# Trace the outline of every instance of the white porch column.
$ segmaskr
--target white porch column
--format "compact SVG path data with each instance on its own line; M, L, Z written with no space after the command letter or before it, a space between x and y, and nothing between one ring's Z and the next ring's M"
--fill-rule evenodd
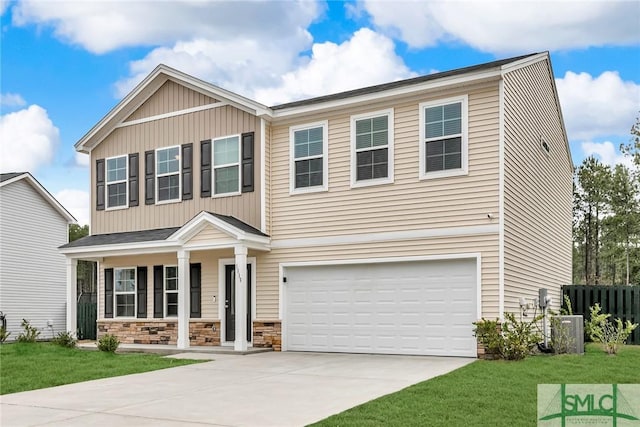
M235 331L234 351L247 351L247 346L247 283L249 283L250 278L247 277L247 256L248 250L246 246L237 245L234 250L235 256Z
M190 251L179 250L177 254L178 258L178 301L177 348L182 349L188 348L190 344L189 339L190 298L190 266L189 262L190 256Z
M77 259L68 257L66 259L67 281L66 316L66 331L71 333L76 337L77 325Z

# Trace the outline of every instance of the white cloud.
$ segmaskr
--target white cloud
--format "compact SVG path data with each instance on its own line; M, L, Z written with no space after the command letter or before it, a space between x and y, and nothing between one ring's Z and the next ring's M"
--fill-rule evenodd
M85 1L58 1L22 0L13 9L13 24L20 26L31 24L53 27L55 35L64 41L81 46L94 53L103 53L126 46L155 46L170 45L180 40L207 39L230 43L237 38L247 38L268 45L272 40L296 39L320 13L322 6L316 2L300 1L166 1L160 2L140 0Z
M355 32L351 39L339 44L329 42L314 44L311 57L308 62L297 69L283 75L278 86L256 90L255 97L262 102L271 104L343 91L375 84L397 80L410 77L414 75L395 52L395 47L392 40L369 29L364 28Z
M10 93L2 93L0 96L0 105L8 107L21 107L26 105L26 102L22 96L18 94Z
M51 163L54 152L59 142L59 131L48 117L47 111L37 105L32 105L25 109L0 116L0 172L20 172L25 171L34 172L41 166Z
M393 2L389 1L363 0L364 6L376 25L388 34L404 41L411 47L420 48L434 45L440 42L462 42L483 51L497 53L528 51L556 50L609 45L628 45L640 42L640 28L638 24L638 6L636 1L529 1L409 1Z
M76 166L85 167L89 167L90 163L90 156L87 154L76 152L75 155L74 159L75 163Z
M595 142L585 142L581 143L581 148L586 158L587 157L593 155L597 156L603 164L609 165L613 167L617 164L622 164L631 169L636 169L631 158L623 156L616 148L613 143L609 141L599 143Z
M609 71L603 73L595 78L587 73L576 73L568 71L563 78L556 79L556 83L569 139L574 140L591 140L599 136L603 137L615 135L620 136L627 136L640 107L640 85L630 81L623 81L617 72Z
M79 225L85 225L90 223L90 197L89 192L75 189L64 189L54 194L54 196L76 219Z

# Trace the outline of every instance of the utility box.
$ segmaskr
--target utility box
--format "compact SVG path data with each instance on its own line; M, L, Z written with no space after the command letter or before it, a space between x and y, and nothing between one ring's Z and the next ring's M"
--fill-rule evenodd
M554 316L554 321L552 321L552 328L551 332L553 344L562 346L567 353L578 354L584 354L584 321L582 315L561 315L559 316ZM554 349L557 351L561 349Z

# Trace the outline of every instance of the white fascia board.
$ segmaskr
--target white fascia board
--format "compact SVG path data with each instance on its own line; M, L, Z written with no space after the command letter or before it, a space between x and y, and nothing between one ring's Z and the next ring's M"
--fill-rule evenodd
M325 110L352 106L354 104L364 104L382 100L386 98L401 96L423 91L443 88L448 86L452 86L466 84L471 84L483 81L495 79L501 77L502 73L500 67L495 69L459 76L446 77L387 90L349 97L342 99L283 109L273 111L273 118L283 118Z
M502 73L505 73L519 69L549 58L548 52L544 52L524 58L516 61L510 62L506 64L501 67Z
M24 173L13 178L0 183L0 188L23 179L24 179L62 216L66 220L68 224L77 224L77 220L47 191L30 173Z
M169 242L163 240L154 242L128 243L121 244L103 245L87 246L64 248L59 249L59 252L69 257L76 258L90 258L128 255L151 254L159 253L176 252L181 249L181 245L177 245L173 242Z

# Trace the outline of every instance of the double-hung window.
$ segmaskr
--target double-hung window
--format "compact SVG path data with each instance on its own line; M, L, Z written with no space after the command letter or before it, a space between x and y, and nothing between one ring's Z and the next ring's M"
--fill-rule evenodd
M352 186L359 186L393 182L393 109L351 117L351 139L352 161Z
M127 207L128 205L128 186L127 179L128 173L127 160L127 156L120 156L106 159L106 175L107 203L106 208L109 209Z
M156 150L156 156L157 202L163 202L180 201L180 145Z
M116 268L114 271L115 309L116 317L135 317L136 311L136 268Z
M326 190L328 188L327 159L327 153L328 137L327 133L328 125L326 121L318 123L294 127L290 128L291 162L290 168L291 172L290 176L291 184L290 188L292 193Z
M164 266L164 273L165 305L165 317L174 317L178 315L178 270L177 266Z
M241 183L240 180L240 135L234 135L213 140L213 195L229 195L240 194Z
M420 104L420 134L421 138L420 157L421 178L434 178L444 176L467 174L467 155L468 151L467 144L467 96Z

